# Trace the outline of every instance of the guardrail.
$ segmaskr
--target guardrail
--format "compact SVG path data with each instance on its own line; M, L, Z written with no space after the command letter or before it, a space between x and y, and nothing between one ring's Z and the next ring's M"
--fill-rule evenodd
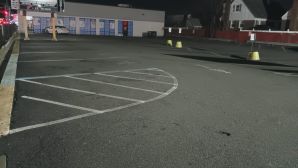
M0 48L5 44L7 43L10 38L17 30L17 26L14 24L6 24L4 25L0 25Z

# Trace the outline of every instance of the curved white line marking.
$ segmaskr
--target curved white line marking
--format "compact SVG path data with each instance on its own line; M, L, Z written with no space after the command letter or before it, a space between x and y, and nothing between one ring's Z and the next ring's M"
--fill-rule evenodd
M174 81L173 86L173 87L166 92L157 97L153 98L143 102L138 102L126 105L113 108L100 111L93 111L90 113L79 115L71 117L53 121L40 124L33 125L19 128L14 129L10 130L9 134L13 134L21 132L35 129L39 128L46 127L54 125L63 123L80 119L84 118L101 114L115 111L120 110L131 107L146 103L155 101L163 98L169 95L173 92L178 88L178 82L175 76L174 76L169 73L162 70L158 69L158 71L161 71L172 77L173 81ZM32 98L30 99L34 99L38 100L36 98ZM157 70L157 68L154 68L154 70ZM27 98L31 98L29 97L24 97ZM89 109L92 110L94 109Z

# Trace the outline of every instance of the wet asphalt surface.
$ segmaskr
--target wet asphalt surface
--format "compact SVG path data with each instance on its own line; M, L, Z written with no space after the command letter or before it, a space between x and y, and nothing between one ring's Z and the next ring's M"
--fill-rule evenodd
M129 168L134 167L151 168L155 167L172 168L200 167L205 168L250 168L254 167L271 168L287 167L292 168L298 167L298 102L298 58L297 49L266 46L259 46L262 62L252 62L245 59L250 46L231 43L205 40L183 40L184 49L177 49L166 46L163 39L129 39L102 37L74 36L62 36L58 42L51 42L47 36L32 36L31 41L22 41L18 67L16 86L16 99L13 112L10 135L0 138L0 154L6 154L8 158L8 168L100 168Z

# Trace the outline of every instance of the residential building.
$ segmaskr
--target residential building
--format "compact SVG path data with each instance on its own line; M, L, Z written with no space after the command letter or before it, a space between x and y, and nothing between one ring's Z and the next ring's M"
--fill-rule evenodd
M265 6L263 0L235 0L231 3L230 8L230 14L229 16L230 28L235 29L250 29L258 25L266 25L267 18L267 14Z

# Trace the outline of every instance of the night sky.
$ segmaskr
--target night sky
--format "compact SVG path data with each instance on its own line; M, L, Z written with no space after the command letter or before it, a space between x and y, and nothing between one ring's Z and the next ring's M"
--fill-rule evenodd
M151 9L164 10L169 13L175 13L179 14L190 13L203 13L210 12L211 8L214 6L214 2L220 0L66 0L69 1L75 2L94 3L108 5L115 5L119 3L125 3L132 4L134 8L140 8ZM273 0L280 2L282 6L289 7L293 0Z
M74 2L93 3L107 5L115 5L119 3L125 3L132 4L133 7L136 8L150 9L163 10L170 14L187 14L191 13L194 15L202 15L214 12L213 10L214 6L214 2L220 0L65 0L68 1ZM273 1L278 1L282 4L280 5L287 7L291 4L293 0L275 0ZM5 2L10 0L0 0L0 2Z

